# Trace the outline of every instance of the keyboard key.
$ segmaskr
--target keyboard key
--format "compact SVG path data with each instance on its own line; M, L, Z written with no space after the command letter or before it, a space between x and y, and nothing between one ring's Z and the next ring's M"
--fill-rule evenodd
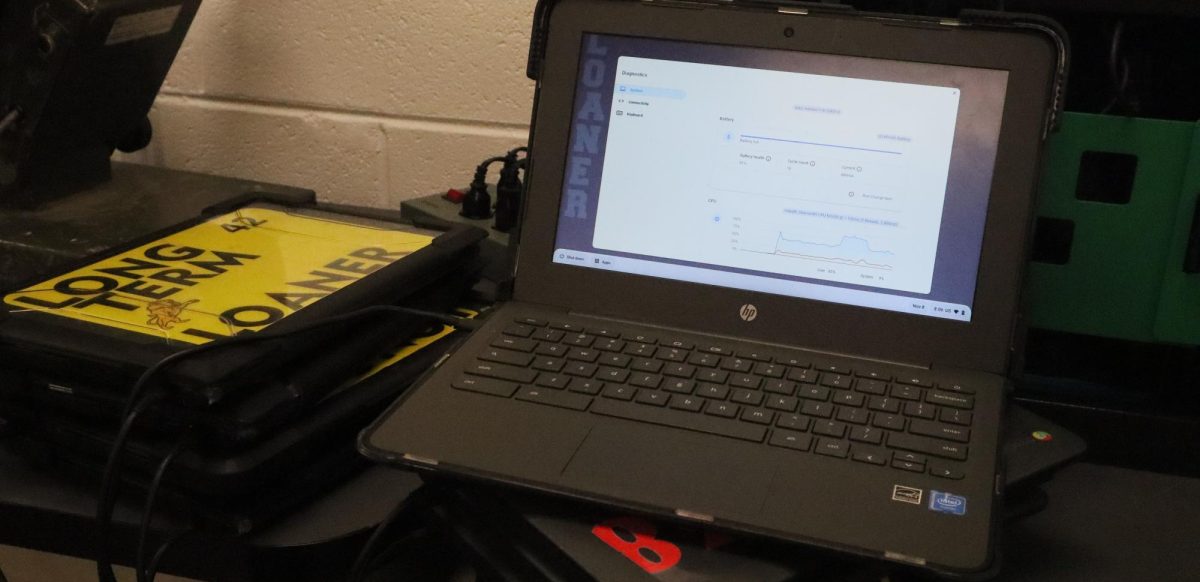
M586 362L596 362L600 355L597 350L591 349L576 348L569 351L566 357L570 360L576 360Z
M744 350L738 350L737 355L740 358L753 360L761 362L769 362L772 360L771 356L757 349L748 349Z
M566 388L570 380L568 377L557 374L542 374L537 378L536 385L560 390Z
M631 370L652 373L658 373L662 368L664 364L660 361L642 358L635 358L630 366Z
M942 408L940 415L940 420L944 422L966 426L970 425L972 421L973 413L947 408Z
M656 344L658 341L658 337L644 334L633 334L625 336L628 340L642 344Z
M831 418L834 411L834 406L828 403L812 401L806 401L803 405L800 411L802 414L822 418Z
M663 340L661 345L670 347L677 348L681 350L691 350L696 346L692 343L684 340L680 340Z
M864 403L864 395L844 390L837 390L833 392L832 399L833 402L839 404L852 407L862 407Z
M478 361L465 371L470 374L514 382L521 384L527 384L532 382L538 373L527 368L520 368L499 364Z
M565 360L560 358L546 357L537 357L532 364L532 368L543 371L560 372L565 365Z
M564 367L563 372L568 375L589 378L595 374L598 368L597 365L584 362L571 362Z
M731 400L738 403L758 406L762 403L764 396L762 392L742 389L734 389Z
M488 348L478 357L482 360L523 367L528 366L535 356L526 353L497 348Z
M704 415L698 415L670 409L661 409L633 403L627 403L610 400L599 400L591 408L592 413L679 428L761 443L765 440L767 428L749 423L730 422ZM710 414L715 405L709 404L708 409Z
M796 384L785 380L769 379L764 381L762 388L767 392L789 396L794 395L796 390Z
M907 400L919 401L921 398L922 390L918 387L900 384L896 384L892 386L891 395L896 398Z
M908 431L914 434L944 439L957 442L965 443L969 441L970 433L970 429L964 428L957 426L922 420L912 420Z
M451 384L454 388L507 398L511 397L520 386L518 384L486 378L482 378L467 376L463 376Z
M656 388L662 383L662 377L654 374L639 373L635 373L630 376L629 383L632 385L647 388Z
M952 466L934 463L930 463L928 469L930 475L946 479L957 480L963 479L965 475L962 471Z
M840 439L845 436L848 426L840 422L828 420L818 421L813 424L812 431L814 434L835 437Z
M685 362L689 354L687 350L671 347L660 347L654 356L659 359L675 362Z
M818 380L820 374L815 371L810 369L795 368L791 368L786 376L788 380L803 383L815 384Z
M719 366L721 361L721 357L713 354L699 352L695 352L688 358L688 363L698 366L711 368Z
M784 365L790 368L807 368L811 367L811 361L807 359L799 357L782 357L778 359L777 363Z
M768 397L765 406L772 409L790 412L795 412L797 409L799 401L797 398L789 396L783 396L773 395Z
M821 381L821 385L833 388L838 388L849 389L853 381L851 377L846 375L827 373L822 375Z
M664 375L682 378L690 378L695 374L696 368L693 366L687 364L677 363L673 363L665 366L662 371Z
M812 438L810 435L784 430L774 430L768 444L773 446L787 448L802 451L807 451L811 448Z
M629 365L632 359L630 356L622 354L613 353L609 353L600 356L598 360L600 364L619 368L623 368Z
M835 363L826 363L824 364L817 364L813 367L821 371L842 375L847 375L852 373L851 368L847 365Z
M851 459L855 461L882 466L887 465L887 454L882 451L874 449L856 447Z
M905 429L906 421L902 416L891 414L879 413L874 415L873 423L876 427L885 428L890 430L901 431Z
M729 372L711 369L699 369L696 375L696 379L701 381L708 382L718 383L722 384L726 382L729 376Z
M916 374L907 374L903 373L897 375L895 379L897 382L910 385L924 387L932 387L933 385L932 381L927 376Z
M936 407L927 403L915 402L907 402L904 408L904 412L907 416L925 419L932 420L936 417Z
M729 384L734 387L750 389L757 389L761 383L761 379L755 376L743 374L733 374L729 379Z
M855 386L855 390L867 394L883 396L887 394L888 384L882 381L867 379L859 379Z
M928 438L900 433L891 433L887 440L888 447L961 461L966 460L968 448L964 445Z
M556 357L565 357L570 350L568 346L557 344L552 344L546 343L537 348L536 353L540 355Z
M632 387L624 385L609 385L603 389L602 394L604 397L627 401L632 399L635 395L636 389Z
M895 468L907 471L919 473L924 473L925 469L925 465L921 463L915 463L897 460L893 460L891 466Z
M811 422L811 418L795 414L779 414L777 419L776 426L797 431L807 431Z
M695 382L691 380L669 378L662 384L662 389L671 392L679 394L691 394L694 390L696 386Z
M654 344L638 343L630 343L623 352L630 355L646 357L653 357L658 348Z
M770 378L782 378L786 371L785 367L778 364L760 363L754 367L753 373L762 376Z
M621 337L620 333L610 329L604 328L590 328L586 331L592 334L598 336L615 339Z
M667 404L670 395L664 392L653 390L640 390L634 400L639 403L662 407Z
M849 439L853 441L878 445L882 444L884 431L880 429L866 426L851 427Z
M628 379L630 372L624 369L608 367L600 367L595 377L603 381L615 383L623 383Z
M723 400L728 396L729 389L722 385L704 383L700 383L696 391L696 395L708 398Z
M509 349L521 352L531 352L538 346L537 342L533 340L509 336L501 336L490 344L494 347Z
M734 372L746 373L752 370L755 362L754 361L741 358L727 358L721 367L722 369Z
M908 452L895 452L893 456L893 460L897 460L921 464L925 464L928 459L924 456L919 454Z
M535 327L543 327L547 325L547 322L539 319L531 318L517 318L513 321L518 324L522 324Z
M531 326L523 324L513 324L506 327L503 331L504 335L514 336L522 338L528 338L534 333L535 328Z
M735 418L740 408L738 405L724 402L718 402L714 401L709 403L705 410L705 413L711 415L726 418Z
M774 418L774 412L768 410L757 408L744 408L741 417L742 421L765 425L770 425Z
M567 332L572 332L579 333L584 331L584 327L582 325L565 322L551 322L549 325L550 328L560 330Z
M697 412L701 411L705 401L698 397L682 395L675 395L670 399L669 406L674 409L692 412Z
M594 348L602 351L613 352L621 352L626 345L626 342L617 339L609 338L603 338L597 340L593 345Z
M579 334L571 334L566 336L563 340L565 344L578 347L591 347L596 338L591 335L581 333Z
M877 370L860 370L856 371L855 375L861 378L878 381L881 381L885 383L891 380L892 376L888 373Z
M839 407L836 417L841 421L859 425L866 424L869 419L869 414L866 410L859 408L855 408Z
M568 385L568 390L591 395L599 394L601 390L604 386L604 382L583 378L574 378Z
M886 397L872 396L868 402L868 409L895 414L899 412L900 408L900 403L895 399Z
M973 408L974 404L974 398L975 397L942 391L931 390L927 392L926 401L934 404L938 404L955 408L969 410Z
M835 457L844 459L847 458L849 450L849 444L844 441L826 438L822 438L818 440L816 448L814 450L817 454Z
M969 395L975 394L975 390L969 387L956 383L949 383L947 384L938 384L937 389L944 390Z
M811 385L800 385L797 395L801 398L820 401L825 401L829 399L830 391L828 388Z
M713 345L701 345L697 350L706 354L710 354L720 356L728 356L733 355L733 351L726 347Z
M581 411L586 410L592 401L592 397L572 393L542 388L531 387L521 389L515 396L516 400L521 400Z
M565 334L563 332L550 329L541 329L531 334L530 339L539 340L537 341L557 342L561 341Z

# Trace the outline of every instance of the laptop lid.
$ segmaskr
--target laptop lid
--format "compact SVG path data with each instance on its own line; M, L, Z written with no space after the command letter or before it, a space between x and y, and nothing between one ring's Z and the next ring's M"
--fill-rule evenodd
M950 365L1003 373L1008 363L1037 174L1038 147L1047 127L1059 50L1045 35L964 26L960 21L900 21L849 14L784 13L783 9L580 0L559 3L551 15L534 119L533 156L514 295L517 300L564 307L584 313L917 365Z

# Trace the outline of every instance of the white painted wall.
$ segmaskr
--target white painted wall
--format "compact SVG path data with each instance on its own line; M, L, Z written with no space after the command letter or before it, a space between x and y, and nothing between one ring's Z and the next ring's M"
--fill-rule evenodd
M534 0L205 0L151 114L157 135L148 150L122 158L169 167L314 188L323 200L395 208L400 200L467 184L478 161L526 142L534 87L524 74Z

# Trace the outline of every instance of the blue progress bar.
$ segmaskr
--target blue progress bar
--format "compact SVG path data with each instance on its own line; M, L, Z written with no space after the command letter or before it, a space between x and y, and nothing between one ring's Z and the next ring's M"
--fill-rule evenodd
M873 149L820 143L792 140L783 139L760 136L743 135L744 138L780 142L835 148L871 152L898 155L902 155L902 152Z

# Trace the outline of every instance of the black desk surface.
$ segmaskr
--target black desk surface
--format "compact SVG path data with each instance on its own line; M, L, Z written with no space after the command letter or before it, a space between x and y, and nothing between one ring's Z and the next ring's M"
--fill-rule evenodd
M1042 512L1007 528L1004 566L1000 579L1013 581L1130 580L1198 580L1200 572L1200 480L1079 463L1060 472L1046 487L1050 505ZM117 163L112 183L34 212L0 211L0 289L36 274L49 272L72 260L194 216L203 208L247 191L273 190L294 193L304 191L237 180ZM204 541L205 546L181 554L169 570L191 576L226 580L279 579L286 573L304 573L312 580L346 565L365 538L365 532L416 486L416 478L408 474L373 468L269 529L243 539L228 542ZM95 509L92 489L35 470L0 447L0 543L87 557L92 551L91 517ZM127 547L134 534L135 507L123 504L117 514L117 545Z

